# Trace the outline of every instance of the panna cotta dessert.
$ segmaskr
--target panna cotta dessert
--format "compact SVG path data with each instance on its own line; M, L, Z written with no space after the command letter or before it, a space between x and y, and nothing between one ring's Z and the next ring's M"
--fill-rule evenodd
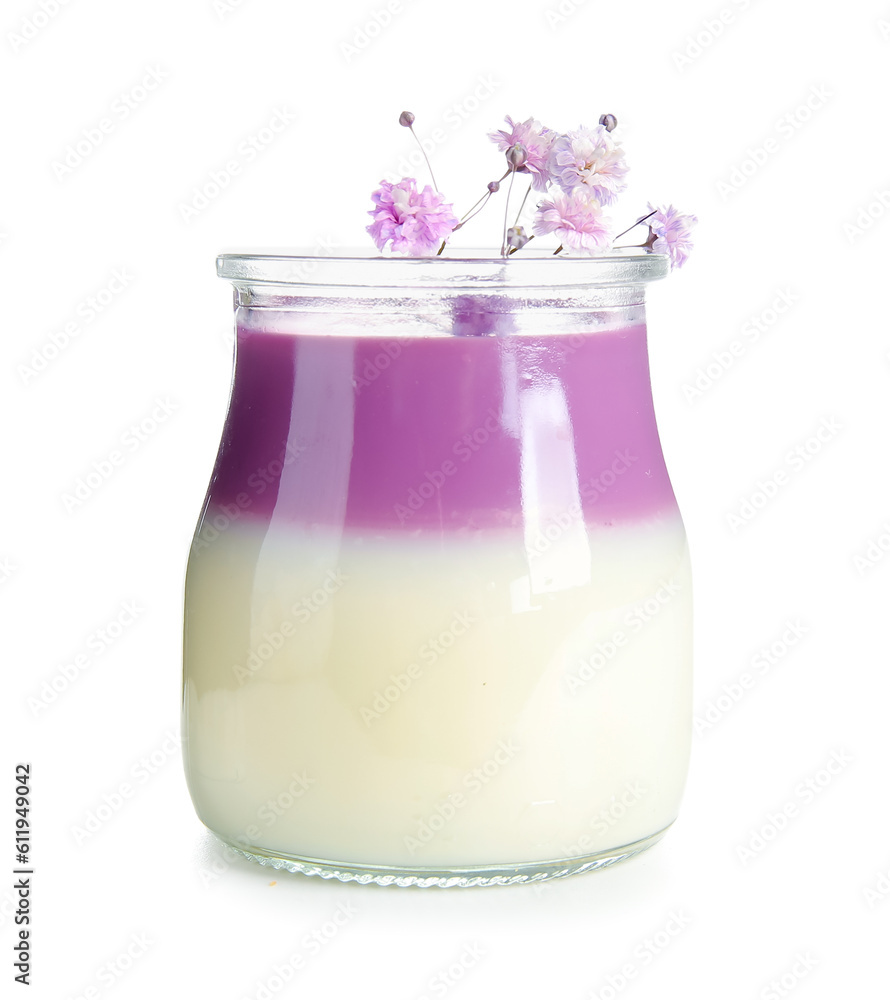
M481 884L562 874L619 860L653 843L676 818L686 776L691 731L691 584L686 538L663 458L652 405L643 306L601 311L574 330L542 331L458 302L445 326L371 325L344 310L336 326L271 294L266 302L243 300L237 311L236 365L228 415L205 507L192 546L186 581L183 710L184 751L188 783L199 817L219 838L252 858L296 871L402 884Z

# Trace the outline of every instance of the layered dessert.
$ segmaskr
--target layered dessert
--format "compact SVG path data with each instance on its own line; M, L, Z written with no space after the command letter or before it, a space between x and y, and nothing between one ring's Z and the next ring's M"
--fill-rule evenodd
M188 783L201 820L221 838L257 856L402 871L453 871L576 861L622 852L663 832L676 817L686 773L691 727L691 597L686 539L661 452L652 405L643 323L569 334L514 335L458 322L448 335L400 336L314 332L281 310L238 310L237 358L230 406L208 497L192 548L186 587L184 731Z

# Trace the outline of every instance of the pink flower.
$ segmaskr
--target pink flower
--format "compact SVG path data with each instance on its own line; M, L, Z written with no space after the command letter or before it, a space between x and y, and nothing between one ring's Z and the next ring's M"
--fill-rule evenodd
M537 120L530 118L521 123L514 122L510 116L504 116L509 130L489 131L489 136L497 145L500 150L505 152L510 147L520 143L527 152L527 160L521 171L532 174L532 185L535 190L544 191L551 179L548 167L550 150L557 133L545 127Z
M650 246L655 252L669 254L672 268L679 268L684 264L693 245L690 236L691 229L698 221L696 216L682 214L671 205L657 208L650 203L647 210L656 212L647 221L651 236L656 237Z
M394 252L416 256L430 255L437 251L441 242L458 226L459 220L453 213L453 207L428 185L421 192L417 191L415 178L403 178L398 184L382 181L372 197L376 207L369 211L374 221L367 228L379 250L383 250L389 242Z
M551 149L549 167L552 178L567 192L581 185L602 204L611 204L626 186L625 176L628 170L622 149L604 126L598 125L591 128L580 128L555 138Z
M608 248L611 241L611 220L603 216L602 207L585 189L579 187L568 193L558 190L540 202L534 223L534 232L538 235L555 233L562 245L572 250L594 254Z

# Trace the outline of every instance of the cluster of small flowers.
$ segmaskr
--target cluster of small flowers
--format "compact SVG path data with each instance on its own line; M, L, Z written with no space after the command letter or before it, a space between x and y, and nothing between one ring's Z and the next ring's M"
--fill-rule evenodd
M489 183L485 193L460 220L434 183L419 190L415 178L404 178L395 184L384 180L373 194L372 224L366 227L380 251L390 245L395 253L419 256L442 252L449 237L476 215L509 177L501 255L507 256L521 249L536 236L552 234L561 242L555 253L565 250L585 254L600 254L610 249L614 241L612 220L604 214L604 207L612 205L626 186L627 167L622 146L611 136L618 123L614 115L603 115L596 126L560 133L531 118L519 123L506 116L507 128L490 132L489 137L505 155L508 169L500 179ZM698 219L669 206L653 206L650 202L647 214L639 218L630 228L646 222L650 236L641 246L669 256L672 267L682 267L692 246L689 232ZM516 173L529 175L529 186L512 228L507 225L510 195ZM530 191L542 192L530 235L517 223ZM404 111L398 121L413 132L414 114Z

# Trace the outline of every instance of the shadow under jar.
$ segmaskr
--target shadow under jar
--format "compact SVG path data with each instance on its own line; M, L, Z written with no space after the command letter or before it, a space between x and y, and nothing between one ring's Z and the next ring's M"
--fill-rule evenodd
M591 870L629 857L657 842L675 819L685 782L691 738L691 588L686 536L662 455L652 403L644 315L644 284L667 273L667 257L649 253L566 259L525 253L509 258L314 258L295 255L225 254L217 271L235 286L237 336L233 385L221 443L188 563L185 602L183 741L187 781L199 818L223 841L253 860L291 871L380 884L466 886L537 880Z

